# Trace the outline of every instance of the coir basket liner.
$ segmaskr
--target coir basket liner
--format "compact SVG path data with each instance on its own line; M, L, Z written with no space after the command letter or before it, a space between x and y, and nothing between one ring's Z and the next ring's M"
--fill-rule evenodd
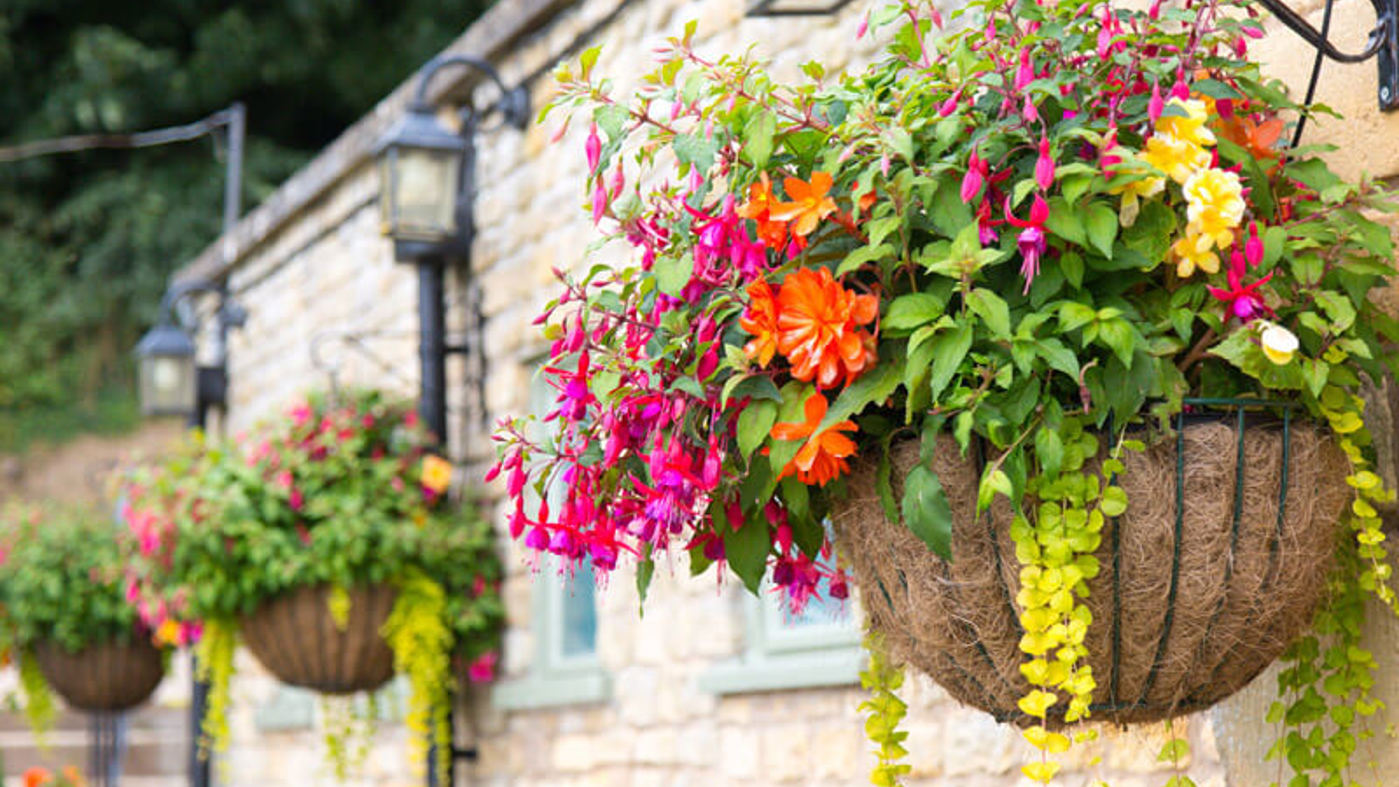
M1199 420L1141 452L1125 451L1126 472L1118 481L1130 497L1127 514L1106 524L1097 554L1102 572L1089 583L1092 621L1086 643L1097 686L1092 704L1092 720L1125 723L1153 721L1210 706L1243 687L1275 659L1308 624L1325 586L1342 508L1348 501L1347 460L1326 434L1312 424L1248 424L1239 418ZM886 521L875 485L876 461L866 456L852 466L851 495L831 516L843 554L850 559L872 627L881 632L890 654L927 673L959 700L1013 723L1030 723L1016 703L1030 688L1021 674L1019 608L1014 604L1020 568L1008 530L1009 507L1002 498L981 518L974 517L978 467L945 436L939 438L932 464L948 496L953 515L953 560L946 564L902 524ZM896 501L902 493L900 481L919 459L916 442L895 445L891 457Z
M160 651L142 636L125 643L112 641L93 644L73 654L52 641L38 643L35 648L36 663L48 684L74 709L92 712L110 712L127 710L141 704L155 691L165 673Z
M372 585L349 590L349 616L343 628L333 619L329 607L330 589L327 585L302 587L267 602L242 620L241 631L245 643L262 665L282 682L328 694L346 694L377 689L394 675L393 654L379 633L393 608L396 591L389 585Z

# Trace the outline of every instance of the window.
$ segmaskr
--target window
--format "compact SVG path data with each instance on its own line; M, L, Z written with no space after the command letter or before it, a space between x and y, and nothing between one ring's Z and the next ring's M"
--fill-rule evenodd
M603 701L610 695L610 682L597 657L598 621L595 577L590 562L586 561L570 570L553 556L543 556L532 590L532 630L535 650L529 676L501 683L492 692L493 703L505 709L524 709ZM555 392L538 373L530 386L530 411L540 415L551 407ZM552 509L563 491L556 486L548 490Z
M853 604L828 598L823 586L820 600L814 598L799 615L789 614L779 593L765 580L760 599L744 593L745 650L738 658L716 665L700 677L700 688L719 694L848 685L857 683L864 661L860 633Z

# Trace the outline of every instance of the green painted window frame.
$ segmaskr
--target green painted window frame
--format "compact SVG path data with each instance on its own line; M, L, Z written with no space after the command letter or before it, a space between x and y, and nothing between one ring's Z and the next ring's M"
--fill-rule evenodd
M862 647L857 613L851 602L846 602L848 614L842 622L809 624L798 627L784 625L780 598L765 581L760 599L746 593L742 603L745 622L745 648L738 657L715 665L699 677L699 689L718 695L859 685L859 672L865 667L866 655Z

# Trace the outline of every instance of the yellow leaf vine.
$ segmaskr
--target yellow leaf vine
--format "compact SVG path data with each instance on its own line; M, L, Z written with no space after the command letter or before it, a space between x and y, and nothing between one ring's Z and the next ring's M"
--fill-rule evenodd
M426 763L430 747L435 745L437 773L447 773L450 763L452 742L448 723L453 691L453 675L450 662L454 636L446 621L446 593L440 584L419 571L411 571L398 581L398 594L392 611L381 632L393 652L396 671L408 677L410 691L405 722L412 737L413 759L418 768Z
M199 757L206 758L212 754L222 754L228 750L230 739L228 713L231 706L231 681L234 670L234 658L237 642L237 626L234 621L226 619L205 620L201 637L194 649L197 678L208 683L209 689L199 745Z
M876 747L877 764L871 773L870 782L877 787L898 787L901 777L909 773L911 765L898 762L909 754L903 745L908 733L897 728L907 712L907 705L896 693L903 683L905 676L903 668L890 662L884 650L881 636L873 629L866 633L864 645L869 657L868 665L860 674L862 686L871 696L859 705L859 710L868 713L865 723L866 736Z
M337 629L344 631L348 624L351 605L350 595L346 588L337 584L330 587L327 596L328 611Z
M367 760L372 740L376 731L380 713L379 696L376 692L367 692L363 700L357 696L346 697L325 695L321 697L321 714L324 731L323 740L326 747L327 759L337 782L344 782L352 772L359 770Z
M1362 744L1368 746L1374 734L1365 723L1386 706L1372 694L1377 664L1371 652L1360 646L1368 593L1399 615L1399 604L1389 582L1392 572L1377 506L1393 502L1395 495L1373 470L1369 455L1373 440L1364 420L1365 401L1335 385L1326 385L1319 398L1320 409L1351 466L1346 481L1354 493L1342 518L1352 537L1337 551L1337 565L1328 583L1328 601L1317 614L1312 631L1288 648L1278 678L1278 698L1271 706L1266 720L1277 726L1277 737L1266 758L1278 762L1277 784L1284 784L1283 767L1289 765L1295 776L1288 784L1318 776L1320 785L1359 785L1353 773L1353 757ZM1345 352L1334 346L1325 360L1335 365L1346 361ZM1368 754L1365 766L1379 785L1373 755Z
M1084 641L1093 616L1083 600L1088 596L1087 581L1098 574L1100 567L1094 553L1101 542L1101 532L1108 518L1122 515L1127 505L1126 493L1111 480L1124 469L1119 455L1128 442L1119 442L1101 468L1108 481L1084 470L1088 459L1098 454L1098 440L1076 419L1066 419L1057 433L1063 448L1057 469L1041 460L1041 472L1028 482L1027 497L1038 502L1032 519L1020 513L1014 517L1010 531L1021 567L1017 600L1022 610L1020 621L1024 631L1019 647L1029 658L1019 668L1032 689L1017 702L1020 710L1038 721L1021 733L1040 753L1040 759L1022 766L1022 773L1033 782L1049 784L1062 767L1052 756L1066 752L1072 743L1066 734L1050 729L1049 710L1063 699L1068 701L1062 718L1067 724L1086 718L1097 684L1090 665L1084 662L1087 651Z
M18 659L20 686L25 699L24 712L28 722L42 746L47 732L51 730L56 716L56 706L52 690L39 668L33 653L21 652Z

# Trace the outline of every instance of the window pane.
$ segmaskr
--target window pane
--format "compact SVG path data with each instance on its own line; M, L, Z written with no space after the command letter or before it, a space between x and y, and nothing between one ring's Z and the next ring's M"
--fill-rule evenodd
M565 658L591 655L596 652L597 622L594 576L590 561L585 560L578 567L571 581L565 576L560 579L562 598L562 639L561 655Z

